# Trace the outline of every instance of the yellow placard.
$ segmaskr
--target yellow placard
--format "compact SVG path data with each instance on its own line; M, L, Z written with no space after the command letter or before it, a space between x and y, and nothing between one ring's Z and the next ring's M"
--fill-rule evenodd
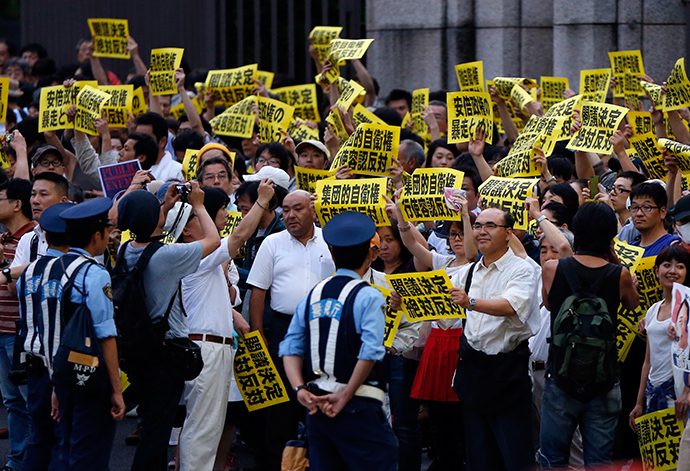
M348 110L357 97L365 89L361 85L353 80L349 80L343 88L342 92L336 102L335 106L342 106L344 110Z
M635 419L635 425L643 468L646 471L663 471L676 469L678 462L680 441L684 431L683 421L676 418L675 408L669 408L648 414Z
M663 111L665 110L664 103L665 98L662 94L662 89L661 85L656 84L644 81L640 81L641 87L646 91L650 98L656 110Z
M257 96L250 96L237 103L229 107L221 114L213 118L210 122L215 134L220 135L244 138L250 138L253 134L254 127L256 122L252 109L253 104L257 101Z
M185 177L185 181L190 181L195 180L197 176L198 166L198 159L199 149L186 149L184 157L182 164L182 172Z
M663 289L654 271L654 267L656 256L650 257L643 257L638 264L635 271L638 282L638 292L640 296L640 308L644 314L654 303L663 299Z
M690 172L690 145L680 143L666 138L658 139L658 145L668 150L669 153L676 157L676 163L679 170L684 173Z
M631 245L627 243L614 238L614 250L620 261L622 266L626 267L631 273L635 272L639 263L643 256L645 251L643 248Z
M75 129L90 135L98 135L95 125L95 119L101 118L101 112L104 106L110 100L110 94L93 87L86 85L79 93L77 97L77 104L75 120Z
M541 96L541 100L545 113L554 105L564 100L564 93L569 87L569 82L567 78L544 76L542 76L540 80Z
M529 89L537 87L537 83L533 80L528 78L504 77L497 77L493 79L492 84L496 86L496 90L500 97L507 99L511 98L511 92L513 88L516 84L520 83L524 85Z
M361 39L357 40L341 39L337 38L332 40L329 46L327 59L333 68L325 74L319 74L322 78L317 81L322 82L324 77L329 84L332 83L340 76L339 65L344 61L348 60L361 59L370 45L375 40L371 39Z
M307 140L319 140L319 130L317 126L313 128L306 122L299 119L294 119L294 116L287 131L290 136L291 136L295 143L298 143Z
M655 132L655 127L649 112L631 112L628 113L628 121L632 127L633 131L633 135L629 140L634 152L643 162L649 178L666 180L668 171L664 164L662 150L657 144Z
M622 317L619 311L619 317L617 323L617 332L616 339L618 355L618 361L622 363L626 360L631 347L636 337L636 327L631 324L627 317Z
M244 339L240 338L234 361L234 372L237 385L249 412L289 401L288 394L260 333L256 330L245 335Z
M387 275L386 279L393 290L401 297L403 310L409 322L417 322L429 320L464 318L465 314L462 308L451 300L449 290L453 287L445 269L421 273L411 273L396 275Z
M483 61L477 61L473 62L465 63L454 66L458 81L460 91L465 92L473 91L474 92L485 92L484 84Z
M528 228L529 218L525 205L526 198L533 195L533 189L540 179L506 178L492 176L485 180L479 188L479 193L482 199L484 208L496 207L511 214L515 220L514 228L526 230Z
M611 76L611 69L591 69L589 70L581 70L580 75L580 82L579 91L585 101L590 101L604 103L609 89Z
M444 187L461 189L464 176L463 172L452 169L428 168L420 168L415 170L411 176L405 184L400 201L404 221L412 221L461 220L461 213L449 209L445 202Z
M252 79L258 79L258 69L257 64L253 64L233 69L215 70L209 71L204 85L207 90L211 90L215 92L218 100L228 106L239 102L251 95L251 90L256 86Z
M541 134L533 129L535 126L529 124L539 119L533 116L528 123L524 131L519 134L507 156L496 163L494 167L497 176L506 178L527 177L539 176L541 172L540 166L531 159L535 156L534 147L539 147Z
M267 71L263 71L259 70L257 72L257 80L263 84L266 88L270 90L272 86L275 75L275 73Z
M307 191L311 194L316 193L316 182L332 177L334 173L328 170L308 169L295 165L294 167L297 185L298 189Z
M294 112L293 116L314 122L320 122L321 120L318 108L316 89L316 84L307 84L305 85L300 85L280 88L272 90L273 94L277 95L279 100L286 103L294 108Z
M94 48L93 55L96 57L104 57L124 59L131 59L130 53L127 49L129 33L128 26L128 20L124 19L117 19L93 18L88 20L88 24L93 38L93 44Z
M234 231L242 219L242 213L235 211L228 211L229 216L226 225L220 233L221 238L229 237Z
M315 185L315 190L317 197L315 204L315 210L322 228L333 216L346 211L354 211L366 214L372 218L377 226L390 226L390 221L385 211L385 201L383 197L387 187L387 179L383 178L374 179L324 180L318 180Z
M71 99L72 96L70 90L59 84L58 86L44 87L41 90L39 105L39 132L53 131L63 129L68 129L72 127L67 118L66 112L72 104Z
M342 146L349 138L349 136L341 117L337 109L333 109L335 110L330 111L328 115L325 120L327 123L331 124L336 135L340 141Z
M677 60L672 72L667 80L666 86L667 92L664 96L664 111L669 111L681 109L690 105L690 83L686 71L684 57Z
M490 145L493 141L493 125L492 102L489 94L482 92L456 92L447 94L448 126L448 144L469 142L470 137L475 137L478 129L483 129L486 134L486 142Z
M294 111L293 107L280 101L260 96L257 97L259 111L258 113L261 143L276 142L280 142L283 137L281 130L286 131L289 127Z
M511 98L517 107L524 112L525 110L525 105L535 101L531 94L523 89L520 84L516 84L511 91Z
M413 123L412 131L420 136L425 136L430 133L428 126L423 119L424 107L428 107L429 99L429 89L427 88L414 90L412 94L412 106L410 112L410 119L412 119ZM406 125L401 126L406 128Z
M610 139L627 113L629 109L618 106L604 103L590 102L583 102L581 113L581 127L572 137L568 143L567 148L574 151L591 152L599 154L611 154L614 146L610 143Z
M380 124L385 125L386 123L364 107L361 103L357 103L353 109L353 119L355 126L359 126L360 124L367 123Z
M151 50L150 88L152 95L163 95L178 94L178 89L175 80L175 70L180 67L184 49L180 48L160 48Z
M332 40L338 38L343 28L341 27L317 26L312 29L309 36L311 43L317 52L319 62L323 63L323 61L327 58L329 45Z
M568 99L555 104L547 111L543 118L536 121L534 130L541 135L541 147L546 157L549 157L553 152L558 141L570 140L570 130L572 123L572 119L573 111L580 106L582 95L577 95Z
M392 165L392 158L397 157L400 137L400 127L366 123L358 126L355 131L342 146L333 160L330 170L335 172L341 165L347 165L356 174L391 176L389 169Z
M128 119L127 112L132 110L133 93L134 95L133 85L109 85L105 86L98 86L99 90L109 93L111 96L107 103L103 108L106 113L106 117L110 128L126 128L126 123Z
M131 110L132 115L136 117L142 114L147 112L148 110L143 92L143 88L140 87L133 91L132 102L132 112Z
M403 311L392 311L390 304L390 299L392 291L390 289L381 287L375 285L371 285L382 293L386 299L385 321L384 332L384 340L383 345L386 347L391 348L402 317Z
M9 79L8 77L1 77L0 80L0 123L5 123L7 114L8 106Z
M616 85L613 90L613 96L623 98L644 96L644 89L641 88L639 76L645 75L641 53L638 49L629 51L609 52L612 73L616 81Z

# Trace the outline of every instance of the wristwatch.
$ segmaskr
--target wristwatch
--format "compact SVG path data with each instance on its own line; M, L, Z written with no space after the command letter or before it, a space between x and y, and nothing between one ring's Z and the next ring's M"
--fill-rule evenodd
M541 215L536 221L536 225L539 226L541 222L548 218L544 215Z
M475 309L476 303L476 299L472 298L469 298L469 306L467 309L468 311L472 311Z
M2 274L5 275L8 284L12 282L11 270L10 267L7 267L2 270Z
M301 389L307 389L307 386L303 384L299 386L297 386L294 390L296 395Z

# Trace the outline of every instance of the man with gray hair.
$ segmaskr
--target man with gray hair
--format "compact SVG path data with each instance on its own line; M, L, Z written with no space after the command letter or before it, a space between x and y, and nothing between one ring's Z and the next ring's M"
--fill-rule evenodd
M426 158L423 147L418 143L410 139L406 139L401 142L399 146L398 160L399 160L402 166L403 170L410 174L414 173L415 169L423 167Z

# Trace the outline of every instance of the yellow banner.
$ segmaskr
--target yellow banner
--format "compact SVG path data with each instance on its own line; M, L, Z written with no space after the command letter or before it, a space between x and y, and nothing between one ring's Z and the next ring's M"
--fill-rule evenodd
M471 91L476 92L485 92L484 84L483 61L477 61L473 62L465 63L454 66L459 84L460 91L465 92Z
M296 143L306 140L319 140L319 129L310 127L307 123L299 119L294 119L294 116L287 131Z
M680 441L684 431L683 421L676 418L675 408L669 408L641 416L635 420L635 424L643 467L644 471L663 471L676 469L678 462Z
M342 146L338 153L333 160L330 170L334 171L345 164L357 174L391 176L389 169L392 165L392 158L397 157L400 134L400 127L375 124L361 124Z
M332 40L338 38L343 28L341 27L317 26L312 29L309 36L311 43L317 52L319 62L323 63L323 61L327 58L329 45Z
M377 226L387 226L391 224L385 210L385 201L383 197L387 187L387 179L383 178L373 179L337 180L318 180L315 184L316 197L315 210L322 228L333 216L346 211L354 211L366 214L372 218Z
M353 119L355 126L365 123L369 123L385 125L386 123L364 107L363 105L358 103L355 106L353 110Z
M344 87L335 105L337 106L341 106L347 111L360 93L364 91L364 87L359 84L353 80L349 80Z
M410 115L413 122L413 126L412 131L420 136L426 136L429 132L428 125L424 121L422 115L424 111L424 107L428 107L429 99L429 89L427 88L414 90L412 94L412 106L410 111Z
M518 83L525 85L529 89L537 87L537 83L533 80L528 78L502 77L495 77L492 82L495 86L500 97L507 99L511 99L511 92L514 86Z
M298 117L302 119L319 123L321 120L319 113L316 90L316 84L301 85L279 88L271 91L278 96L279 100L289 105L294 107L294 117Z
M640 247L631 245L627 243L614 238L614 250L620 261L622 266L626 267L631 273L635 273L638 265L644 254L645 250Z
M611 69L592 69L588 70L581 70L580 75L580 82L579 91L584 100L604 103L609 89L611 76Z
M668 139L663 138L658 140L658 145L668 150L670 154L674 155L676 158L676 163L680 171L684 173L690 172L690 145L681 143Z
M557 142L565 140L570 140L570 130L572 123L572 117L574 109L579 108L582 96L577 95L568 99L555 104L547 111L543 118L535 122L535 131L539 133L542 137L541 147L546 157L549 157L554 151Z
M520 110L525 111L525 105L535 101L531 94L524 90L520 85L521 84L516 84L512 89L510 94L511 98L515 104Z
M628 121L633 129L633 135L629 141L636 154L643 162L649 178L666 180L668 171L664 164L662 151L657 144L654 125L651 117L651 113L647 112L631 112L628 113Z
M75 129L91 135L98 135L95 125L95 119L101 118L101 112L104 106L111 96L107 93L87 85L79 92L77 99L77 105L75 121Z
M525 201L528 196L533 196L533 189L540 179L504 178L492 176L485 180L479 188L479 193L482 199L484 208L497 207L511 214L515 220L515 229L521 229L525 230L528 228L529 218L528 213L525 207Z
M236 382L249 412L277 404L288 402L289 398L285 387L262 338L258 330L245 334L244 339L240 338L234 362L234 370Z
M373 285L372 286L380 291L386 299L385 321L384 340L383 345L386 347L391 348L402 317L403 311L392 311L390 304L390 299L392 291L389 289Z
M7 114L8 106L9 79L8 77L2 77L0 80L0 123L5 123Z
M662 86L644 81L640 81L641 86L648 94L656 110L663 111L665 110L664 103L665 98L662 94Z
M642 57L639 50L609 52L612 73L616 81L616 85L613 90L613 96L628 99L632 97L644 96L644 90L641 86L639 76L645 75Z
M461 220L461 213L450 210L445 203L444 187L461 189L464 176L463 172L451 169L423 168L415 170L405 185L401 197L400 204L405 221L410 221Z
M620 362L624 362L636 335L640 334L637 324L643 312L639 307L632 311L626 309L621 306L618 313L617 336L618 357ZM644 254L644 249L626 243L614 238L614 250L620 261L622 266L626 267L631 273L635 273L640 262Z
M651 257L643 257L640 261L635 271L638 281L638 292L640 296L640 308L644 314L654 303L663 299L663 289L654 271L654 264L657 256Z
M275 73L267 71L263 71L259 70L257 72L257 80L259 80L266 88L270 90L272 86L275 75Z
M296 179L298 189L307 191L311 194L316 193L316 182L333 177L334 173L328 170L308 169L295 165L294 168Z
M128 26L128 20L124 19L117 19L93 18L87 20L93 39L94 50L93 55L96 57L104 57L124 59L130 59L130 54L127 49L129 33Z
M349 136L339 113L337 110L331 110L325 120L327 123L331 124L336 135L340 141L341 145L344 145L349 138Z
M564 100L564 91L569 88L569 82L567 78L544 76L542 76L540 80L541 96L541 100L545 113L554 105Z
M215 134L220 135L244 138L250 138L253 134L255 123L255 118L252 112L252 105L256 102L257 96L249 96L238 103L229 107L221 114L213 118L210 122Z
M198 159L199 149L187 149L182 163L182 172L185 177L185 181L190 181L195 180L197 176L198 164Z
M151 50L150 88L152 95L164 95L177 94L178 90L175 81L175 70L180 67L184 49L180 48L161 48Z
M361 59L364 55L370 45L374 40L372 39L356 40L342 39L336 38L331 41L328 50L327 60L331 63L333 67L327 74L319 74L326 79L329 83L333 83L340 76L339 65L344 61L348 60Z
M627 113L629 109L604 103L590 102L582 102L581 119L582 126L572 137L567 146L568 149L575 151L591 152L599 154L612 154L613 148L610 139Z
M401 297L403 311L406 315L409 322L457 318L465 318L465 314L462 308L451 300L449 290L453 287L445 270L439 270L421 273L411 273L396 275L387 275L386 279L394 291Z
M136 117L148 111L148 109L143 93L143 89L144 88L140 87L133 91L132 104L132 112L131 110L132 115Z
M507 156L496 163L494 167L497 176L508 178L541 176L541 171L540 166L530 159L535 155L534 149L540 142L540 133L527 129L532 121L539 118L532 117L529 122L525 130L519 134Z
M72 127L67 118L66 112L72 104L71 99L72 96L70 90L59 84L58 86L44 87L41 90L39 105L39 132L53 131L63 129L68 129ZM3 115L5 117L6 111Z
M493 125L492 102L489 94L482 92L456 92L447 94L448 124L448 144L469 142L470 137L475 137L478 129L483 129L486 133L486 142L490 145L493 141Z
M683 57L677 60L672 72L668 78L666 84L667 92L664 96L664 111L669 111L681 109L690 105L690 81L688 78L685 67L685 61Z
M261 143L276 142L280 142L284 135L279 130L287 131L289 127L294 111L293 107L277 100L257 96L259 110L258 114L260 129Z
M204 85L206 89L216 92L217 99L227 106L237 103L250 96L251 96L251 91L256 85L251 79L258 79L258 71L257 64L253 64L233 69L217 70L210 70Z
M132 103L134 91L132 85L109 85L105 86L99 86L98 89L112 95L103 109L106 113L106 117L110 128L126 128L126 123L128 119L127 112L132 110Z
M226 225L220 233L221 238L229 237L234 231L242 219L242 213L234 211L228 211L229 216Z

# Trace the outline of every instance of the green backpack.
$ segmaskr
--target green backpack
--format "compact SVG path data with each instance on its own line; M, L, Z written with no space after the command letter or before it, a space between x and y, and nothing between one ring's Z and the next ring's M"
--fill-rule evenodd
M585 291L582 287L576 275L574 259L561 260L561 269L573 293L563 303L552 325L551 349L548 361L552 363L551 371L556 385L571 396L582 401L589 401L601 393L609 390L618 379L616 336L616 328L609 313L606 302L595 294L606 277L611 276L618 267L610 265L605 266L597 280Z

